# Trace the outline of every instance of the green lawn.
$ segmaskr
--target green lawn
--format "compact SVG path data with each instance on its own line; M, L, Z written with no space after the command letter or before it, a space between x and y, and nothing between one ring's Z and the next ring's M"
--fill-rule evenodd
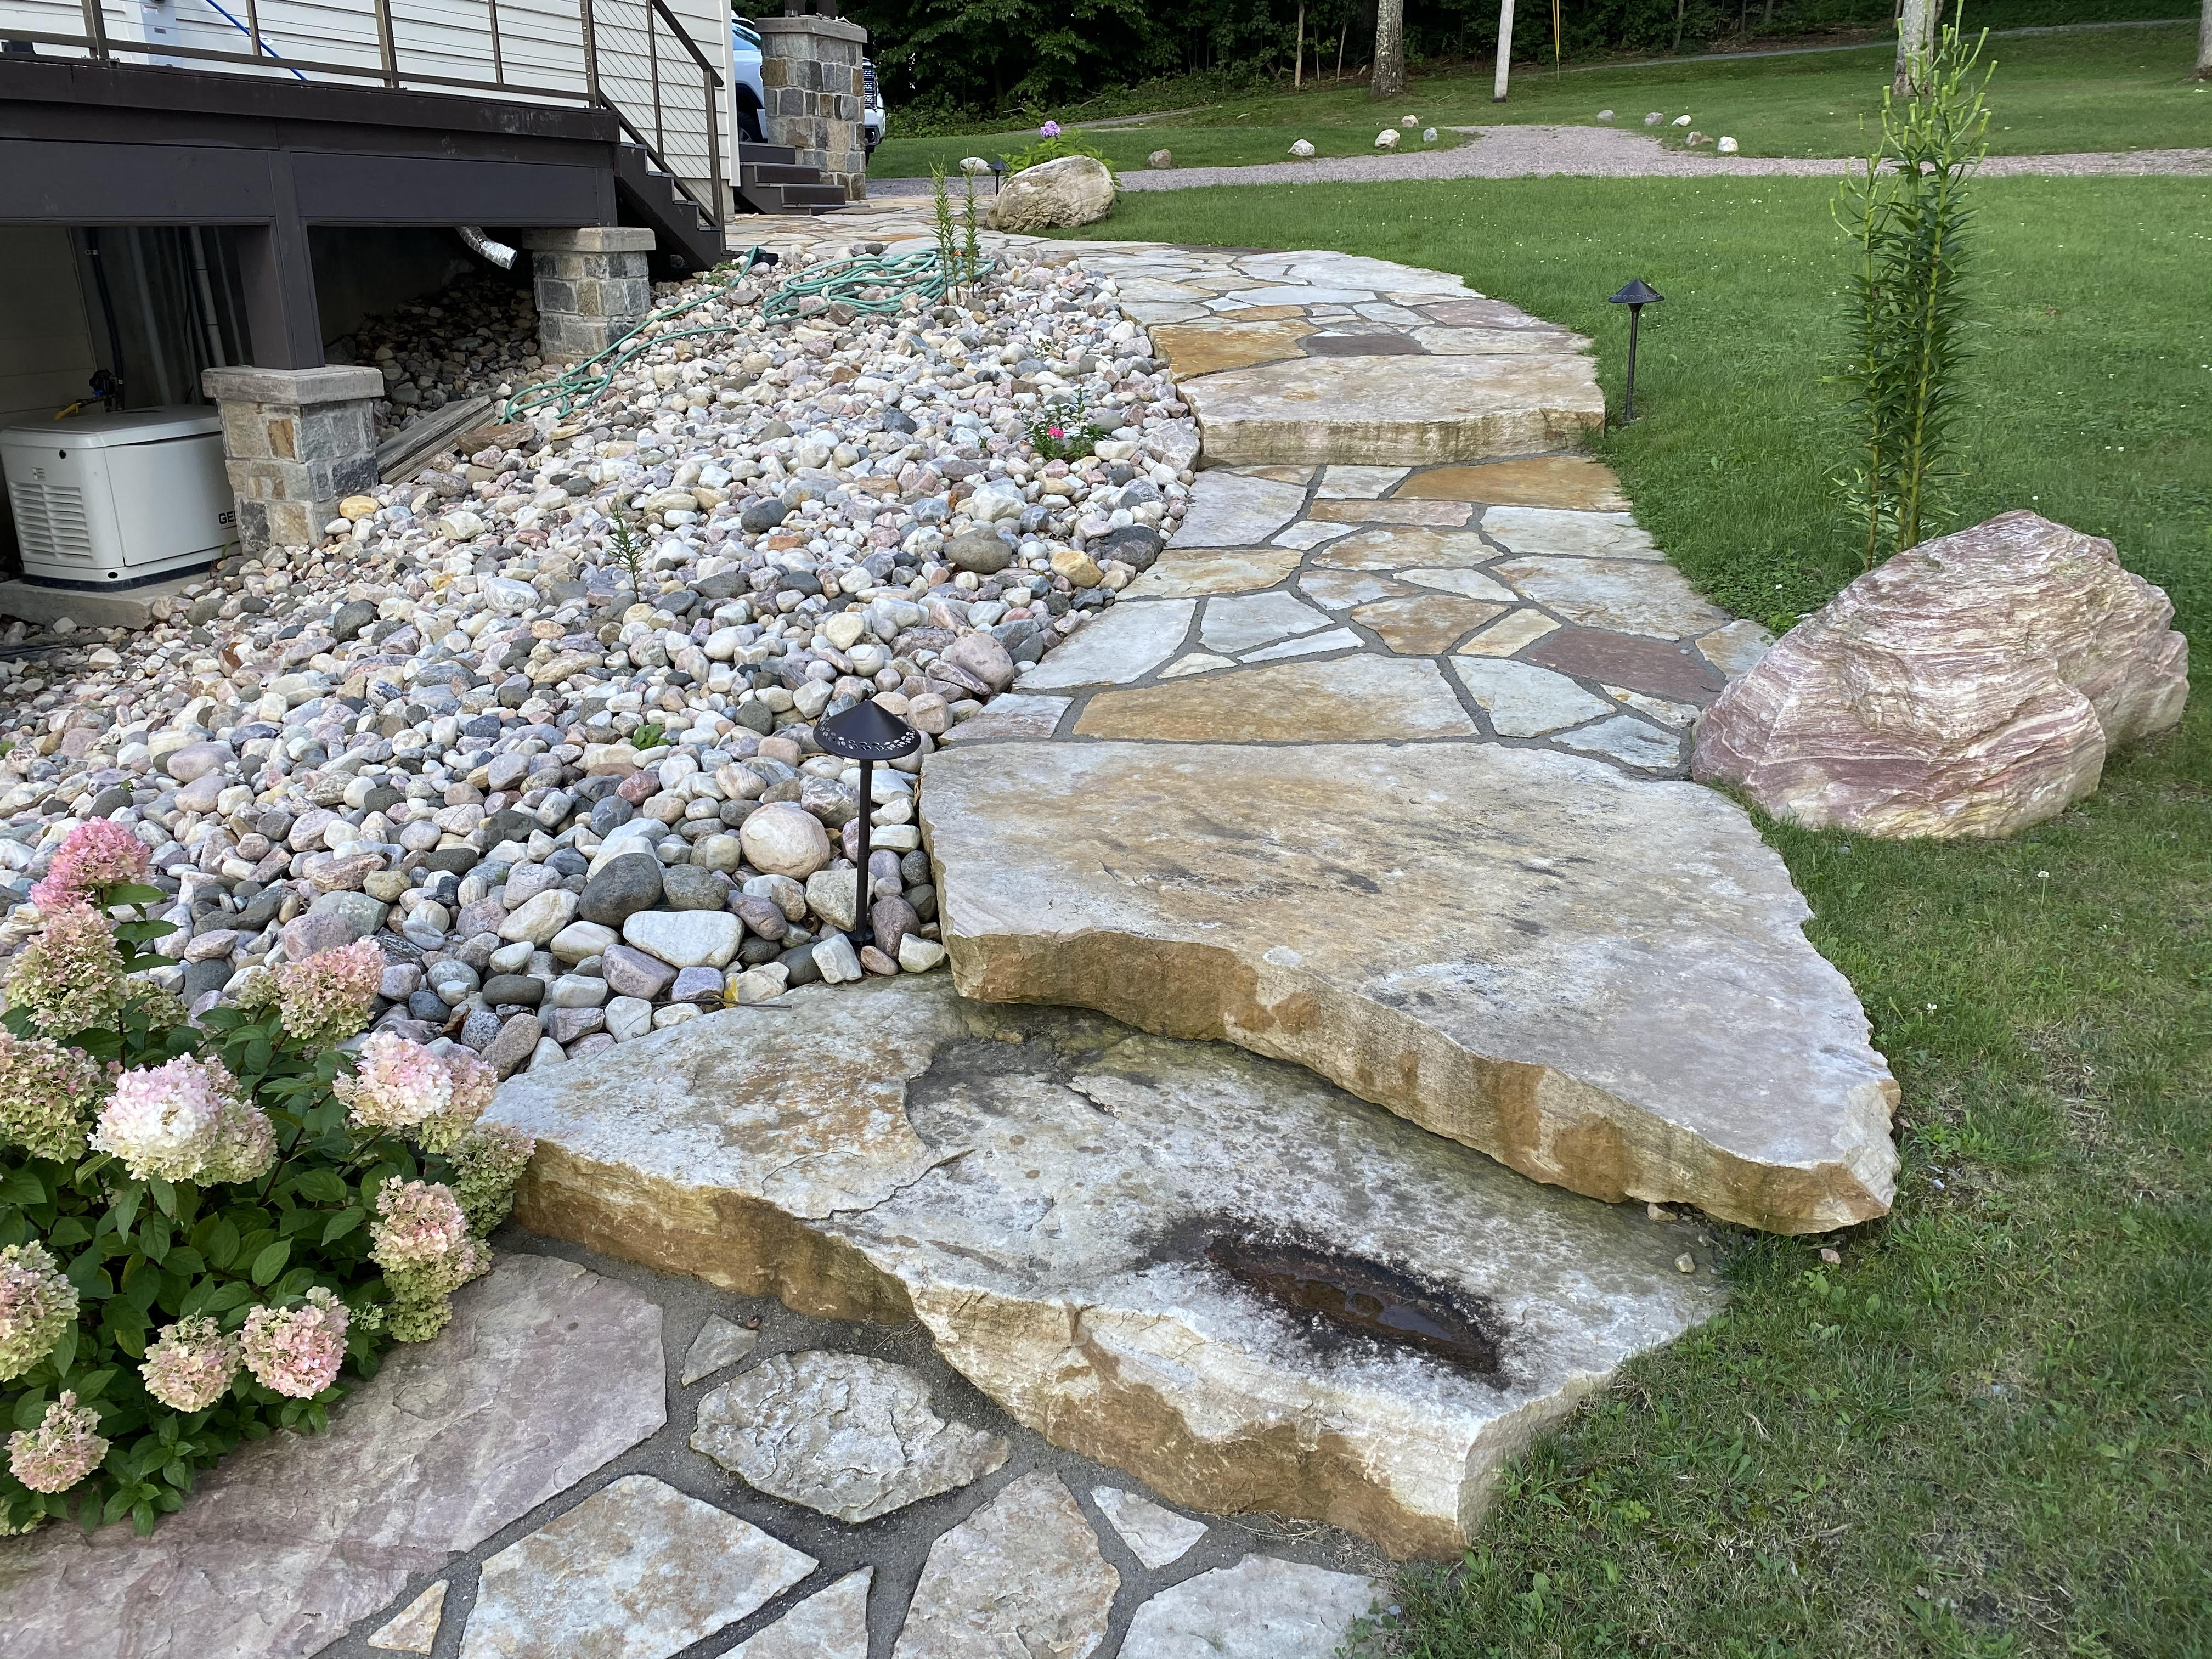
M2179 732L2115 758L2094 799L2010 842L1936 848L1768 830L1814 909L1814 939L1853 980L1904 1086L1902 1190L1891 1218L1832 1239L1771 1239L1717 1227L1736 1299L1726 1320L1644 1364L1516 1469L1476 1549L1453 1570L1409 1574L1392 1651L1424 1659L1484 1656L2181 1656L2212 1652L2212 715L2199 703ZM1810 180L1565 180L1197 191L1127 198L1098 234L1240 246L1328 246L1465 273L1474 286L1596 337L1601 375L1617 399L1626 323L1603 296L1638 274L1668 296L1646 316L1636 425L1601 443L1659 541L1706 591L1738 611L1785 624L1856 571L1824 478L1838 428L1821 368L1844 265L1824 187ZM1982 298L1962 524L2022 504L2114 538L2126 563L2172 593L2186 631L2212 626L2212 180L2027 179L1981 185Z
M1168 146L1184 165L1225 165L1281 159L1294 137L1307 137L1324 155L1367 152L1378 129L1407 112L1438 127L1505 123L1593 123L1600 109L1614 108L1622 124L1640 133L1647 112L1691 115L1698 131L1735 137L1747 155L1821 156L1863 154L1862 118L1875 118L1894 58L1893 46L1852 52L1565 74L1522 66L1505 105L1493 104L1487 70L1417 78L1399 105L1378 106L1362 86L1257 94L1162 118L1158 123L1091 133L1117 166L1141 166L1149 149ZM2191 80L2196 29L2189 25L1992 39L1985 54L1998 65L1990 141L1993 154L2023 154L2212 146L2212 85ZM965 153L994 155L1028 140L1029 133L976 137L884 141L870 169L878 178L925 174L933 155L950 165ZM1668 125L1657 131L1676 144L1685 132Z

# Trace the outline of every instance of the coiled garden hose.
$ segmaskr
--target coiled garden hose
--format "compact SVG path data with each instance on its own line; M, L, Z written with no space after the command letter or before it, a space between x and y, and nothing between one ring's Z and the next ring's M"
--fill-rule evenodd
M896 255L863 255L812 268L791 278L758 304L759 315L768 322L794 319L809 299L843 307L856 313L879 315L900 313L909 294L928 305L942 301L954 283L934 249ZM538 409L553 406L556 418L565 419L575 408L596 401L629 363L651 347L668 341L729 333L732 324L671 331L665 325L728 292L753 273L757 265L777 263L777 256L755 245L720 286L649 314L593 356L565 370L557 377L526 387L507 399L500 419L509 422Z

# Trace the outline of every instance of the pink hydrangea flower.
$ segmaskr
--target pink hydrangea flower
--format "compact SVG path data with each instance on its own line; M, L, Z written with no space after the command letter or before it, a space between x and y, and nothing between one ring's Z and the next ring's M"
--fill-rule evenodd
M140 1369L149 1395L175 1410L190 1413L205 1409L220 1399L241 1365L240 1343L235 1335L225 1335L212 1316L193 1316L162 1328Z
M242 1099L228 1101L222 1109L215 1144L197 1178L202 1183L240 1183L257 1181L267 1174L278 1156L273 1124L264 1112Z
M417 1181L385 1183L377 1195L378 1219L372 1224L372 1259L388 1272L429 1267L471 1243L463 1212L453 1191L442 1184Z
M70 831L52 859L46 878L31 888L31 902L43 911L73 904L95 902L104 888L143 881L148 867L149 850L128 826L107 818L84 822Z
M100 1114L91 1145L119 1158L136 1179L194 1180L222 1152L227 1111L238 1106L235 1081L219 1060L180 1056L159 1066L126 1071L117 1079L113 1095Z
M0 1248L0 1382L21 1375L46 1358L62 1334L76 1319L79 1293L42 1244L35 1240L21 1245Z
M371 939L364 939L278 969L276 979L283 1030L296 1038L307 1042L335 1042L357 1033L366 1024L377 1000L385 964L381 949Z
M447 1063L424 1046L386 1031L368 1037L361 1048L355 1075L336 1080L333 1091L348 1107L351 1120L356 1126L376 1129L410 1128L452 1109L453 1077Z
M47 912L42 933L27 943L9 969L5 988L8 1003L25 1009L40 1030L57 1036L69 1036L92 1027L113 1024L124 1004L126 987L111 921L88 905L70 903Z
M1061 135L1062 129L1056 121L1048 120L1041 125L1038 130L1042 137L1048 138L1056 138Z
M499 1075L495 1067L465 1048L457 1048L445 1058L452 1080L452 1109L474 1121L490 1104L498 1086Z
M92 1409L80 1407L74 1391L64 1391L48 1407L37 1428L15 1432L9 1439L10 1472L32 1491L53 1495L68 1490L88 1475L103 1460L111 1443L96 1432L100 1418Z
M329 1290L319 1286L309 1290L304 1305L288 1310L260 1306L249 1311L240 1335L243 1361L258 1382L292 1398L309 1399L332 1384L345 1358L348 1310Z
M425 1151L445 1155L470 1131L492 1100L499 1082L497 1070L465 1048L455 1048L443 1060L451 1084L451 1099L447 1109L424 1119L417 1127L417 1138Z
M70 1163L82 1156L93 1108L107 1081L107 1070L81 1050L41 1038L23 1039L0 1031L0 1143L20 1146L35 1157Z

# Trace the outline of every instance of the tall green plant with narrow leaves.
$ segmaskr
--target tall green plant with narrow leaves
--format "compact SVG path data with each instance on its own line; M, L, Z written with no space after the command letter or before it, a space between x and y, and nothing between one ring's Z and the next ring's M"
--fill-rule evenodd
M1850 459L1836 477L1860 534L1865 568L1941 530L1949 493L1960 474L1956 426L1962 400L1972 216L1967 181L1986 152L1988 70L1973 77L1985 34L1970 42L1951 26L1925 62L1924 94L1909 98L1884 93L1880 143L1838 194L1833 211L1855 243L1856 265L1846 286L1850 345L1835 380L1847 388L1854 434Z

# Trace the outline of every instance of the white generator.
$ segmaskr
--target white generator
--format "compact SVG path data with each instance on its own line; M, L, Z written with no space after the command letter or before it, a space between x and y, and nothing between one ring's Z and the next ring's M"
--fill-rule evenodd
M51 421L0 430L0 471L3 470L26 579L34 584L77 589L125 589L208 566L237 539L234 499L225 471L220 417L211 406L177 406Z

